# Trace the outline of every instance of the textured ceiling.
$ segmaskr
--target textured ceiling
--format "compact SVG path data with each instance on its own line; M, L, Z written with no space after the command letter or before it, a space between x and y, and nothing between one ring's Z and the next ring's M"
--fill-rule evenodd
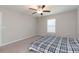
M44 16L54 14L55 14L67 11L71 10L76 9L79 7L79 5L46 5L46 7L44 9L50 10L52 12L48 13L44 13L43 17ZM29 10L30 6L32 8L37 8L36 5L0 5L0 8L3 8L11 10L22 13L31 15L33 14L31 13L35 11ZM36 17L40 17L41 15L37 13L38 14L35 14L32 16Z

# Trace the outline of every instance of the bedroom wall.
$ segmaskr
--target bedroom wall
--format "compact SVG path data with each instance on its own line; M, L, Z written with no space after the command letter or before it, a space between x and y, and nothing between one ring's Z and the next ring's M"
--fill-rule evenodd
M78 32L77 33L79 38L79 7L78 9L78 15L77 13L78 17L77 21L78 19L77 23L78 22L77 26L77 30Z
M2 16L1 11L0 13L0 45L1 43L1 22L2 18L1 20Z
M3 44L14 41L21 39L23 39L36 35L36 21L32 16L23 14L16 12L15 12L11 10L4 9L0 8L0 12L2 12L2 37L1 41L2 39L2 44Z
M61 35L68 36L77 36L77 10L71 10L73 11L64 12L54 15L52 15L44 17L38 18L37 23L38 21L38 34L43 35L47 34L47 19L50 19L55 18L56 20L56 32L57 34L63 36Z

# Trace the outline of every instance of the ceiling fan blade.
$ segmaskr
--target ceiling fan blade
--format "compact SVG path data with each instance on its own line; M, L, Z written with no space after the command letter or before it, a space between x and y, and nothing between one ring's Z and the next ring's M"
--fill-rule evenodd
M45 5L42 5L42 9L45 8Z
M35 13L31 13L34 14L38 12L33 12Z
M37 10L33 8L29 8L29 9L34 10L36 11Z
M43 13L40 14L43 15Z
M47 10L43 10L43 12L52 12L48 10Z

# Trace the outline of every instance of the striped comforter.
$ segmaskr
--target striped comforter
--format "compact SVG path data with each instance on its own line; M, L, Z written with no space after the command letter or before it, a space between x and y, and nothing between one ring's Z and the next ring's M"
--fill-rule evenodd
M32 43L31 47L28 48L31 50L36 51L42 53L79 53L79 40L76 38L70 38L64 37L52 36L49 36L42 38Z

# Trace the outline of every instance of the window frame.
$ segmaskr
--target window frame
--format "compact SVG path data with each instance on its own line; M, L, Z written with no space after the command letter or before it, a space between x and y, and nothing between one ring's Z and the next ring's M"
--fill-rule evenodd
M56 33L56 19L54 18L52 19L47 19L47 33ZM50 26L54 26L54 27L53 29L52 27L52 31L49 31L48 28L49 24L48 26L48 20L54 20L55 22L55 24ZM54 29L54 31L53 30Z

